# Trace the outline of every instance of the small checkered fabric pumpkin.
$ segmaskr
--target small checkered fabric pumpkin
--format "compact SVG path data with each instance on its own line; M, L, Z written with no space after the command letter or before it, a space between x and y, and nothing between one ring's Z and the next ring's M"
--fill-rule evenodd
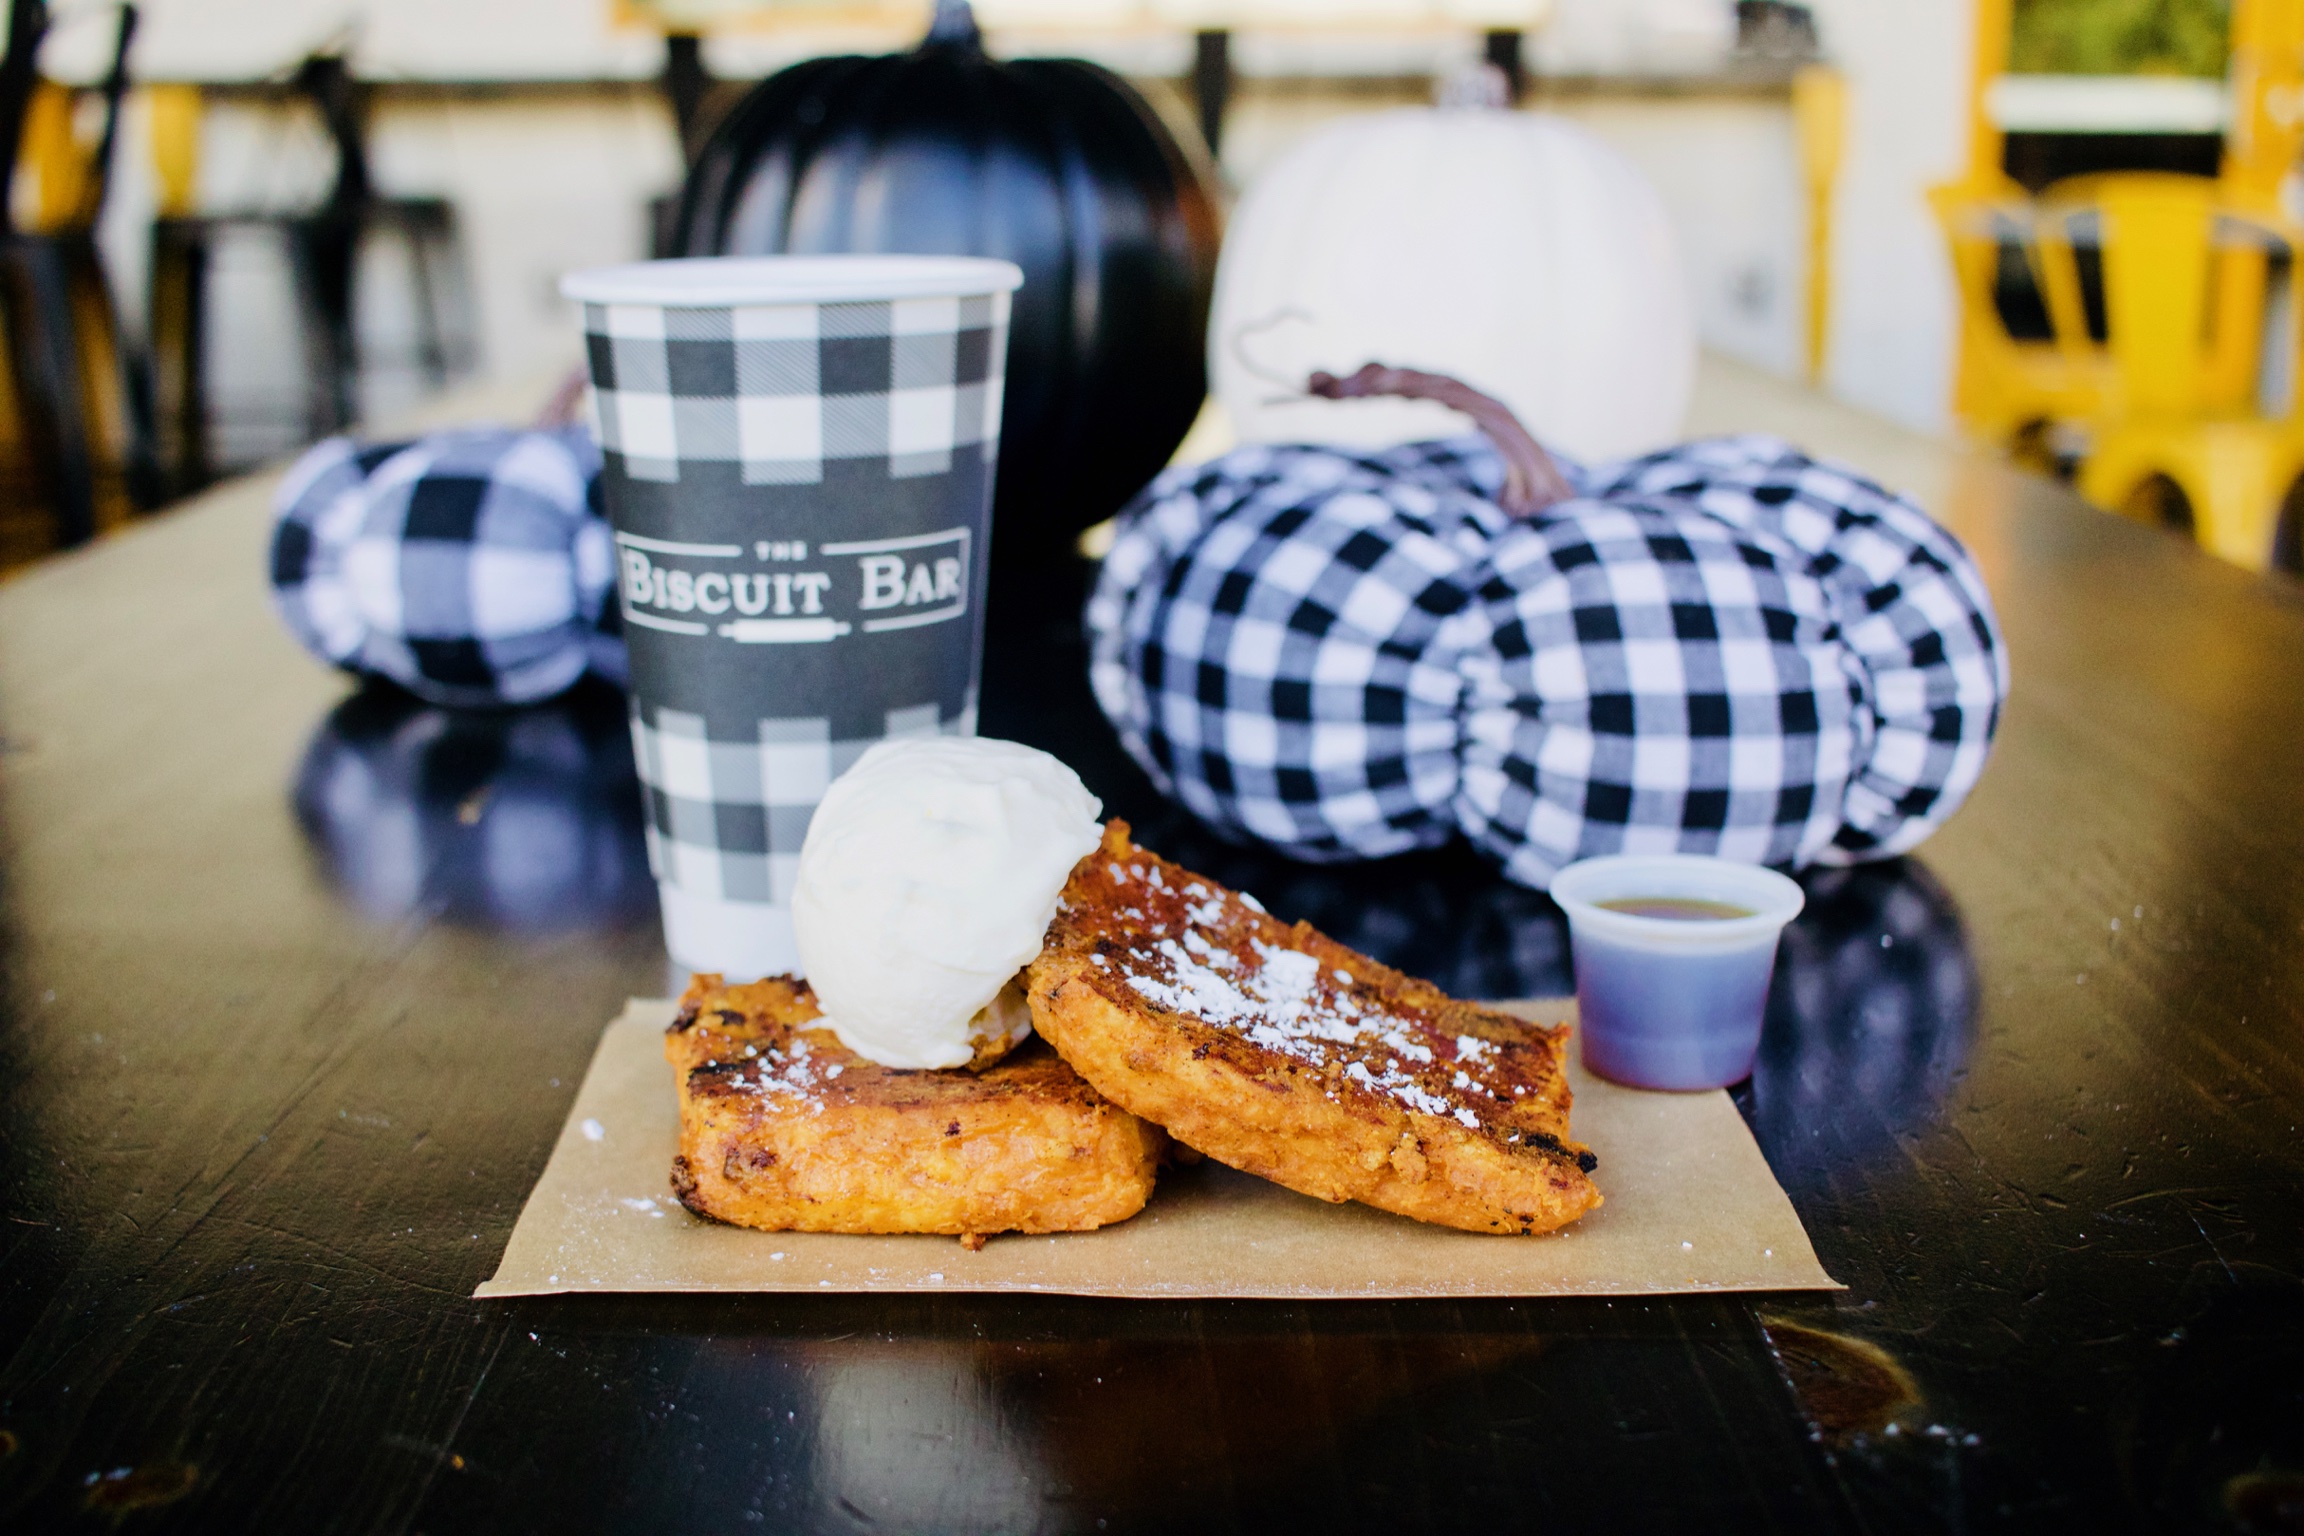
M589 670L621 684L626 673L610 531L595 502L600 450L582 427L551 430L471 429L434 434L414 442L362 446L337 438L314 447L293 468L278 491L270 574L277 608L292 634L313 654L358 675L388 678L430 702L471 708L523 704L560 694Z
M1217 830L1313 860L1378 858L1464 836L1520 883L1541 887L1567 862L1607 852L1690 851L1785 867L1850 863L1909 850L1953 813L1981 774L2009 681L2005 653L1982 578L1960 543L1910 502L1767 436L1701 441L1620 463L1582 468L1546 457L1495 402L1442 379L1491 434L1369 452L1262 444L1162 475L1126 509L1087 612L1095 694L1132 754L1167 792ZM1398 392L1352 389L1319 375L1314 393Z

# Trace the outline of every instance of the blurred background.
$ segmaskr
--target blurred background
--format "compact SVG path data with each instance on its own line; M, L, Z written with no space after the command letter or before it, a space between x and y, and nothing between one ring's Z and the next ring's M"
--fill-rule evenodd
M1668 217L1678 291L1651 298L1686 310L1702 348L1933 435L1963 435L2075 483L2107 509L2171 525L2242 564L2296 565L2304 435L2297 424L2292 263L2304 0L1278 0L982 0L973 10L994 58L1086 58L1126 78L1210 171L1224 213L1310 135L1352 114L1431 103L1450 80L1483 79L1509 109L1546 113L1595 135L1643 178ZM932 21L924 0L143 0L14 1L0 78L0 162L11 166L0 290L0 567L73 545L333 431L389 420L460 380L534 381L540 399L577 359L577 324L554 285L568 269L697 246L679 201L690 168L753 85L802 59L912 48ZM1204 419L1183 450L1223 446L1224 424Z

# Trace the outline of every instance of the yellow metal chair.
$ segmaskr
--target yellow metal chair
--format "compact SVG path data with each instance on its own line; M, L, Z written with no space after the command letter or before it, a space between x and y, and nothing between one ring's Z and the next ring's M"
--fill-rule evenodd
M2100 504L2154 521L2183 523L2211 550L2251 567L2304 561L2304 414L2294 402L2263 400L2260 380L2298 372L2297 306L2270 304L2271 255L2286 251L2292 275L2304 256L2304 236L2281 210L2279 192L2304 136L2304 0L2235 0L2231 18L2230 119L2217 178L2126 172L2071 179L2032 199L2003 173L2003 137L1987 106L1993 84L2007 69L2012 0L1974 0L1976 35L1970 96L1970 161L1963 178L1930 194L1949 239L1961 300L1954 410L1975 434L2022 454L2044 428L2064 428L2088 442L2079 487ZM2002 264L2019 255L2049 317L2049 339L2012 336L1997 305ZM2102 310L2091 324L2078 253L2092 247L2102 260Z
M2053 295L2070 266L2070 255L2041 240L2037 206L2015 183L1995 185L1955 184L1932 189L1931 202L1948 235L1958 289L1959 346L1953 409L1970 430L1984 440L2028 458L2049 426L2098 416L2113 386L2113 362L2100 348L2069 344L2060 334L2021 338L2010 329L1999 308L2002 266L2012 253L2043 297ZM2077 308L2077 277L2071 279Z
M2004 138L1987 106L1991 85L2007 68L2013 0L1975 0L1975 44L1969 100L1969 163L1961 179L1930 189L1930 201L1948 239L1959 300L1953 411L1976 437L2047 466L2041 444L2051 426L2096 415L2110 386L2111 362L2099 352L2063 345L2054 337L2020 336L2011 331L1999 308L2003 262L2014 259L2040 294L2048 291L2047 255L2037 237L2037 205L2002 168Z
M2078 487L2091 501L2127 515L2185 526L2205 548L2236 562L2262 568L2272 557L2275 527L2284 496L2304 471L2304 432L2292 407L2273 414L2257 394L2265 345L2294 354L2293 324L2266 337L2265 280L2272 251L2298 249L2295 232L2278 213L2243 210L2225 202L2218 181L2158 173L2108 173L2058 183L2042 197L2036 225L2042 284L2058 350L2077 365L2096 358L2109 365L2105 386L2092 408L2074 414L2090 438ZM2077 252L2091 243L2101 255L2102 340L2086 315Z

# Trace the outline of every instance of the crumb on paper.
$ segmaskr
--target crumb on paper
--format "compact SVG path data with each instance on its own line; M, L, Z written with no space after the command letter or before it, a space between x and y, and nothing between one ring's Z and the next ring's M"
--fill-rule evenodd
M579 1128L586 1139L595 1142L603 1140L605 1136L605 1128L599 1120L588 1117L580 1122Z
M779 1251L770 1253L769 1257L771 1261L780 1261L786 1258L786 1253Z
M973 1232L967 1232L960 1235L960 1243L964 1250L972 1252L981 1251L986 1243L987 1239L985 1234Z
M930 1272L926 1278L931 1282L938 1283L942 1283L946 1276L941 1272Z

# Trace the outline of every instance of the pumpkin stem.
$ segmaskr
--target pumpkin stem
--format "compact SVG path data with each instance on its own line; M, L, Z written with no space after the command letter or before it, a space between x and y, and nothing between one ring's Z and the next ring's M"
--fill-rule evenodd
M981 31L968 0L936 0L928 32L921 46L954 45L970 48L980 48L982 43Z
M1387 396L1434 401L1470 416L1496 448L1505 463L1506 479L1497 503L1509 517L1527 518L1577 494L1550 456L1505 403L1447 375L1369 363L1345 378L1321 370L1312 374L1306 386L1308 394L1333 400Z

